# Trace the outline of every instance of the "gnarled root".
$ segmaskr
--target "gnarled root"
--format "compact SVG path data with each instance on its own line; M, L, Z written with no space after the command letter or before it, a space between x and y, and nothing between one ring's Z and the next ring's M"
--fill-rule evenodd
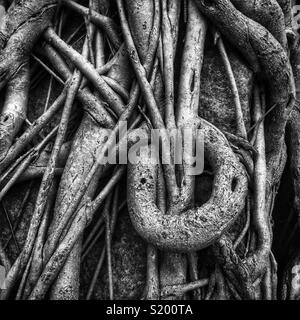
M54 215L54 219L51 226L54 235L63 218L66 222L69 217L66 217L69 200L64 202L64 199L71 199L78 191L80 185L86 178L90 169L92 168L95 159L105 143L105 138L109 135L105 127L97 125L87 114L83 120L74 139L72 151L65 169L65 174L63 175L58 194ZM52 288L51 295L51 299L77 299L79 295L79 273L81 257L81 240L80 238L73 248L65 264ZM129 67L127 55L121 47L117 55L116 60L107 75L111 79L116 80L122 87L127 89L131 81L131 77L129 74ZM94 176L87 192L89 197L93 197L97 187L99 179L102 173L103 166L102 165ZM52 235L47 243L46 250L47 259L53 251L59 239L57 234L55 240ZM99 67L106 62L101 58L104 54L103 48L98 48L97 57L100 62ZM86 89L82 89L80 95L85 94Z
M287 42L285 30L285 23L283 11L278 3L280 1L272 0L253 0L247 1L231 0L232 4L240 11L248 17L253 20L257 22L266 28L277 40L281 44L283 48L287 48Z
M13 141L20 129L26 117L29 83L29 56L33 46L42 32L50 23L57 1L51 0L45 0L41 1L33 0L23 1L14 2L9 8L6 14L3 16L0 27L0 87L1 89L8 83L4 105L1 116L0 129L0 161L4 158Z
M29 85L29 69L28 62L24 62L24 65L20 68L18 72L9 82L7 87L6 92L5 100L1 115L0 122L0 159L4 158L12 144L14 139L20 130L23 123L26 118L28 97Z
M35 43L44 30L49 26L57 4L57 0L30 0L28 1L17 1L12 4L8 10L0 29L0 81L0 88L3 88L7 82L11 79L26 62L29 55Z
M213 21L219 29L234 46L243 54L255 73L261 72L268 82L268 88L270 92L270 101L271 105L277 104L275 109L271 112L266 130L266 139L271 142L267 146L267 160L270 178L273 180L276 173L276 169L279 164L284 141L283 141L286 123L295 100L295 88L291 66L287 54L282 46L267 29L255 21L250 19L234 7L230 1L226 0L213 0L208 3L202 0L197 0L196 3L201 11Z
M83 120L74 139L72 150L66 165L59 188L54 213L54 218L50 228L49 235L54 234L66 210L66 205L69 203L63 199L71 197L78 191L78 187L85 178L95 159L97 152L101 147L107 135L106 129L101 129L87 114ZM78 299L79 295L79 269L81 250L81 240L79 240L70 254L65 266L60 273L52 289L51 299ZM90 188L89 192L89 196L93 197L101 170L95 177L94 182ZM44 255L48 258L50 253L54 248L48 246Z
M215 177L213 191L209 201L202 206L198 208L191 209L176 215L163 215L157 207L155 202L158 167L151 162L151 156L147 159L139 160L137 164L128 164L128 203L131 220L135 228L142 237L150 243L164 250L187 252L199 250L208 246L218 239L231 226L235 219L243 209L248 188L247 178L245 172L230 147L225 137L214 126L203 120L200 120L200 129L205 138L205 155L215 172Z

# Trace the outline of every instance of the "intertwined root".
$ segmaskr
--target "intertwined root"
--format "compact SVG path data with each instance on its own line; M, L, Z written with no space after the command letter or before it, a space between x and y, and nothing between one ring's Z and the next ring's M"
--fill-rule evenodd
M128 164L128 203L131 219L134 226L140 235L148 242L164 250L189 252L202 249L210 245L222 235L232 224L243 209L248 188L246 173L233 152L226 139L216 128L204 120L200 120L200 125L199 129L203 132L205 141L205 156L214 170L215 177L213 190L209 201L202 206L198 208L191 209L176 215L163 215L156 205L158 166L151 163L151 157L141 160L136 164Z
M82 54L66 44L49 25L58 2L54 0L13 1L0 26L0 89L7 85L5 101L0 124L0 171L8 168L66 100L59 132L43 180L25 244L21 253L8 273L7 280L8 290L2 295L7 298L23 276L16 298L42 299L52 286L51 298L67 299L78 298L82 234L105 198L106 242L111 297L113 297L110 243L110 224L107 212L113 197L108 195L126 170L118 168L110 181L93 202L102 166L97 158L99 150L106 150L111 143L104 143L105 128L114 128L117 118L133 120L133 109L138 103L140 92L147 109L140 112L137 122L146 135L150 126L161 129L177 127L181 129L196 122L205 140L205 158L213 170L214 180L209 201L198 207L194 203L195 178L186 174L186 162L177 171L173 165L160 167L152 163L150 157L141 159L137 164L128 164L128 204L133 225L140 235L148 242L146 298L184 295L191 287L198 288L211 282L205 279L199 283L196 251L212 245L215 261L218 265L215 275L218 282L237 287L236 297L255 298L265 289L267 299L278 290L271 288L271 277L277 273L271 252L272 236L270 216L278 182L282 173L285 158L284 139L286 123L295 98L293 74L289 60L287 35L291 35L291 1L285 0L238 1L234 0L189 1L186 10L185 43L183 50L178 92L176 92L175 66L178 52L176 47L181 15L178 1L117 0L125 46L121 41L112 19L98 13L97 6L89 10L80 4L67 0L60 3L86 17L87 35ZM266 83L254 79L256 89L262 87L252 117L255 128L251 144L248 140L242 112L233 120L238 137L230 133L236 141L243 141L247 151L240 145L234 147L247 164L248 175L223 134L209 122L197 118L199 103L200 79L207 27L211 31L211 25L206 25L206 17L214 23L213 33L224 63L232 93L238 91L222 36L240 51L256 75L260 75ZM10 148L26 117L29 79L29 57L36 41L46 28L43 39L49 42L40 49L61 76L65 89L54 105L30 129ZM65 138L70 113L75 97L82 103L86 113L73 141L72 149L57 193L52 184L57 167L59 150ZM106 34L112 53L119 52L102 69L94 63L105 56L105 52L92 52L93 32L97 33L96 38ZM246 199L248 220L252 222L241 233L237 242L247 246L243 258L237 243L233 243L230 227L244 210ZM291 149L292 172L297 174L298 134L296 118L290 123L295 142ZM299 265L297 258L287 270L286 282L290 285L293 264ZM132 131L128 135L129 142L137 142L137 133ZM50 208L56 197L53 221L49 221ZM271 113L263 124L265 101ZM186 285L188 264L191 270L190 278L194 283ZM35 150L26 160L28 166L39 150ZM295 207L299 212L299 198L298 193L295 198ZM291 299L298 295L289 287ZM159 260L157 248L164 250ZM137 80L128 92L135 74ZM165 103L160 103L159 97L164 95ZM0 194L1 201L9 188ZM297 194L297 181L295 177L294 189ZM254 285L261 288L253 293ZM249 177L252 188L247 189ZM103 48L99 41L95 48ZM72 74L72 63L77 70ZM102 31L90 26L96 24ZM82 74L86 77L80 85ZM216 123L212 115L209 121ZM66 57L71 64L64 63ZM248 244L244 241L248 233ZM197 10L195 3L204 15Z
M208 5L205 1L197 0L196 3L201 11L211 19L227 38L243 55L255 73L264 77L267 81L270 94L270 103L277 106L270 114L270 120L266 129L266 137L268 140L267 149L268 157L267 161L269 167L278 167L280 160L286 123L295 99L295 87L292 70L286 50L278 40L271 34L272 30L268 30L259 23L249 18L249 8L246 6L240 8L246 11L242 12L236 9L230 1L226 0L216 0L210 1ZM269 174L273 180L275 172ZM267 16L267 12L263 13Z
M2 114L0 125L0 159L3 160L14 139L19 131L26 117L29 83L29 57L36 42L44 30L51 24L51 20L55 10L57 0L44 0L40 1L32 0L25 1L15 1L9 8L7 12L1 19L0 34L0 88L2 89L8 82L5 105Z
M33 0L27 1L16 1L9 9L4 18L0 31L1 38L0 47L1 52L0 59L0 87L3 88L7 82L15 75L25 62L31 52L34 45L44 30L51 24L51 20L56 8L57 0L43 0L39 1Z
M283 48L287 48L287 41L286 37L285 28L284 14L277 0L254 0L246 1L232 0L231 3L240 11L246 15L246 16L264 26L277 40L281 44Z

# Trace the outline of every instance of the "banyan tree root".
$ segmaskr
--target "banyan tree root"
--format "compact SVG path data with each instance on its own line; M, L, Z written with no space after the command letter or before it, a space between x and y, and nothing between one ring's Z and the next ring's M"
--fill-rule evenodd
M162 75L164 82L164 102L164 120L167 128L172 130L176 128L175 109L175 81L174 77L175 73L175 60L178 38L178 30L180 11L180 3L174 1L162 1L162 27L161 36L162 40L160 44L160 48L162 52L161 61ZM186 282L187 266L187 260L185 255L180 253L165 252L161 254L161 261L159 268L160 287L175 285L181 285ZM165 214L166 212L168 201L158 201L159 209ZM161 171L161 176L159 177L160 185L160 190L166 189L163 183L164 178ZM180 295L176 296L177 295L167 297L162 295L161 299L173 299L180 298Z
M244 55L254 72L263 74L269 82L268 88L271 95L269 103L276 105L270 119L266 119L266 138L264 134L258 119L263 117L263 112L260 112L260 116L256 116L257 129L255 135L257 146L256 162L254 173L255 187L253 216L257 239L256 247L246 260L242 261L233 249L230 241L224 236L219 244L219 249L223 258L222 265L228 277L234 282L238 281L233 277L238 277L239 288L243 282L243 292L238 292L245 298L257 298L253 283L264 276L264 297L268 299L272 296L272 287L270 271L271 255L270 249L271 245L271 234L269 216L272 206L273 193L272 188L277 182L283 171L282 160L285 153L284 132L286 123L294 103L295 93L293 74L286 51L284 27L274 30L274 26L268 24L266 19L270 11L264 11L261 5L261 15L253 15L249 7L250 3L245 4L232 2L240 11L235 10L229 1L197 1L200 9L211 18L221 31L237 48ZM233 15L230 23L224 22L228 17L224 12L229 9L228 13ZM265 137L268 142L266 153L267 159L265 159L264 143ZM261 40L263 39L270 40L268 48ZM281 80L277 83L279 75L285 68ZM280 87L281 91L273 92L276 87ZM273 8L279 6L273 1ZM268 164L268 172L265 167L266 160ZM273 34L279 42L275 40L269 32ZM278 168L274 168L274 163L278 163ZM274 66L274 56L277 60ZM267 176L269 184L265 183ZM246 16L260 23L258 24Z
M0 29L0 48L1 52L0 65L0 87L3 88L7 82L15 76L23 65L27 63L27 60L35 43L42 33L50 24L57 5L57 0L30 0L26 1L16 1L12 3L3 19Z
M225 273L234 286L239 289L237 291L242 298L249 299L259 298L256 293L261 291L257 291L254 284L257 280L262 281L263 276L267 279L261 284L264 288L265 299L269 299L272 295L271 280L267 273L270 271L271 255L271 233L269 219L268 204L265 202L270 199L266 195L266 187L267 171L265 155L264 122L261 122L258 127L255 143L254 145L257 151L255 158L255 163L253 177L254 188L253 197L253 212L251 212L253 228L256 235L256 242L253 250L243 259L239 257L233 246L232 242L226 233L215 246L215 250L216 256ZM254 120L258 121L264 112L264 105L261 101L259 90L255 87L254 96Z
M76 297L76 291L77 293L76 286L78 285L77 281L76 272L74 272L74 277L72 277L72 279L68 276L70 271L70 268L73 268L73 266L78 266L79 259L78 252L81 249L76 248L76 245L72 250L72 246L68 247L74 254L76 251L76 255L71 254L66 264L62 273L61 274L53 292L55 298L55 296L60 296L65 298L69 298L74 296L75 295ZM63 230L64 225L62 225L62 221L68 222L69 217L70 219L70 214L72 214L72 211L68 210L69 209L68 205L69 201L73 199L73 196L69 196L71 197L68 197L66 202L64 202L64 205L66 209L64 214L61 219L57 219L56 221L57 221L59 225L55 227L53 227L53 232L50 236L46 243L45 251L46 255L46 257L45 261L47 261L47 255L50 259L49 262L50 264L52 254L56 244L57 244L60 236L64 236L64 233L61 234L58 230ZM82 165L86 166L86 162L84 158L85 157L81 158L76 157L76 162L80 163L81 159L83 160ZM120 70L112 70L111 77L114 74L118 75ZM58 269L55 270L55 274L56 276L59 271L62 266L62 264L60 264ZM71 237L75 240L74 236L73 235L68 233L64 238ZM67 258L70 251L66 251L64 255L64 259L66 259ZM94 188L91 183L88 190L89 194L93 189L89 189L92 188ZM101 144L101 140L105 145L105 136L102 138L104 139L100 138L100 146ZM99 130L95 127L95 133L99 135ZM90 144L88 144L88 148L94 147ZM125 82L128 82L128 78L127 80L126 77L122 77L127 81ZM95 156L98 156L98 152L94 151L95 152L96 152ZM75 194L79 190L75 189ZM101 132L106 133L105 129ZM75 172L77 168L78 170L78 167L79 166L75 167ZM74 172L75 176L78 175L76 174L78 173ZM85 175L82 179L86 179ZM65 177L63 177L63 181L65 181ZM77 185L81 187L81 183ZM66 197L63 196L63 197L66 201ZM57 254L55 250L54 255ZM45 292L41 293L39 294L45 294ZM95 165L93 162L90 164ZM91 68L90 66L90 70L94 70ZM86 171L87 174L90 171ZM92 177L96 179L96 176ZM71 190L65 190L68 192ZM84 228L84 225L82 225L82 228ZM66 171L68 176L68 171ZM84 229L81 229L81 233L82 231ZM89 142L86 139L87 143ZM96 149L98 148L95 145ZM79 239L77 238L76 238L77 241ZM34 294L35 297L37 295L35 294ZM30 297L33 298L33 295ZM72 157L69 159L72 159L73 155ZM100 167L99 169L96 169L99 171ZM79 57L78 54L77 57ZM136 95L136 93L133 94ZM88 127L85 128L88 129ZM73 186L76 187L76 185ZM151 54L151 49L150 52ZM79 137L81 140L80 136ZM80 148L82 147L81 145Z
M149 1L138 1L140 2L129 0L131 1L126 1L126 7L128 15L128 19L135 45L140 57L143 62L146 58L149 39L151 35L151 27L161 24L161 9L158 1L153 2ZM145 299L151 300L160 298L159 288L160 284L159 273L159 265L158 261L159 253L157 249L149 243L147 249L147 276L146 285L144 293ZM154 91L159 100L159 90L162 86L162 77L159 71L157 73L153 72L153 78L156 83ZM162 196L160 204L162 208L165 203L165 199ZM142 28L145 30L146 37L138 31Z
M51 238L51 230L55 230L62 216L66 210L64 199L69 198L76 192L81 183L85 178L92 165L97 154L102 147L106 140L107 134L107 128L99 128L99 124L95 123L87 114L84 118L74 139L72 150L61 181L54 213L55 215L49 233ZM51 299L78 299L79 295L79 278L81 247L80 238L78 242L74 247L64 267L61 271L52 289L51 294ZM107 75L112 79L116 76L118 81L124 74L129 74L128 64L124 63L121 67L116 70L116 68L112 69ZM91 185L88 191L88 196L93 197L97 187L97 183L102 173L101 167L94 177ZM99 64L95 67L99 68L105 63L103 60L104 52L104 48L99 48L96 57ZM125 87L130 83L124 75L124 81L119 83ZM46 247L46 253L50 249Z
M245 172L234 153L232 151L226 139L219 130L204 120L200 120L199 127L203 134L205 145L205 154L210 164L214 170L215 177L213 191L209 201L199 208L194 208L178 214L170 215L170 212L165 215L162 214L157 207L155 201L158 168L153 163L150 156L146 159L141 160L136 164L128 164L128 203L131 220L136 230L145 240L163 250L187 252L200 250L208 246L218 239L232 224L243 209L248 188L247 178Z
M109 183L93 202L91 211L90 209L89 200L84 199L83 204L80 204L80 202L84 195L84 193L88 188L93 177L102 163L104 154L104 151L111 147L111 145L114 141L109 138L103 148L103 153L98 154L96 160L82 185L80 187L74 198L68 199L67 198L69 206L58 227L55 231L55 239L58 239L62 233L65 227L67 227L69 219L72 215L78 213L75 216L76 220L71 222L74 227L70 229L64 239L68 239L72 241L66 249L64 246L56 249L49 261L48 264L56 263L55 259L59 258L60 262L51 272L52 275L50 279L46 274L50 271L44 270L44 276L42 273L40 279L43 283L46 279L46 291L62 267L79 236L81 235L86 225L84 216L85 214L85 207L88 206L89 217L91 217L106 197L108 192L110 192L112 185L116 183L120 178L120 174L116 171L116 177L111 179L111 184ZM128 109L120 116L120 121L124 121L128 119L133 111L133 109L136 105L139 91L137 86L134 86L128 107ZM151 67L152 56L155 50L156 46L154 45L147 55L147 58L145 62L145 66L146 70L150 69ZM38 296L45 296L45 288L43 284L43 288L39 288ZM116 127L111 135L118 133L119 127ZM76 221L82 221L78 228ZM73 232L75 227L76 233L74 236ZM61 254L60 249L63 250L63 257ZM79 210L76 207L80 205ZM157 39L153 41L157 43ZM33 295L37 298L37 294ZM53 268L53 266L49 268Z
M19 132L25 119L26 119L29 87L29 68L28 61L25 61L24 63L17 72L14 76L9 82L6 91L5 101L3 107L1 115L0 124L0 147L1 159L3 159L7 153L12 144L14 139Z
M27 281L30 287L34 286L35 282L38 278L39 277L39 273L35 274L30 273ZM81 81L81 74L77 72L76 71L73 78L76 86L76 89L75 94L78 89ZM41 273L43 267L42 262L41 260L37 260L33 259L31 263L35 265L40 265L39 269ZM87 56L88 54L88 43L86 39L83 48L83 56ZM44 254L45 262L46 262L48 257L46 256L48 255ZM76 272L74 272L75 277L76 276ZM75 95L74 94L73 99L75 98ZM70 274L73 275L72 271ZM71 105L73 102L72 100Z
M1 19L0 32L0 51L1 55L0 62L0 87L2 88L8 83L4 105L1 116L0 125L0 160L3 160L14 139L18 133L26 117L29 83L29 56L34 45L39 37L47 26L49 26L56 6L56 1L47 0L43 1L32 0L24 2L14 2L9 8L7 12Z
M114 298L111 235L115 223L108 218L108 209L111 203L113 190L126 170L117 166L111 179L94 200L99 181L109 169L101 163L107 150L114 144L113 135L119 132L118 125L124 119L132 125L127 137L130 142L137 142L136 126L149 139L149 128L180 128L191 127L203 137L207 170L200 180L208 176L213 180L209 198L202 202L195 199L195 177L187 173L192 167L186 162L177 167L153 164L150 157L128 165L128 205L133 226L147 242L147 277L143 297L169 299L182 297L193 289L195 298L230 299L269 299L276 296L276 263L271 251L272 231L270 220L276 192L285 161L284 130L294 102L295 92L289 57L290 44L285 36L289 34L291 1L238 1L234 0L184 1L182 14L178 1L117 0L121 29L117 27L105 10L99 10L98 1L89 0L89 9L74 1L60 1L63 9L84 16L87 34L82 55L62 39L63 13L57 28L48 26L58 1L30 1L14 1L0 23L1 71L4 57L10 67L2 75L0 86L7 85L2 120L15 113L8 127L3 120L0 124L2 149L0 166L1 200L18 179L31 178L42 174L43 178L35 210L23 250L11 269L10 262L1 246L0 257L8 270L8 290L1 297L12 297L13 289L17 289L16 298L43 299L49 292L52 299L79 298L79 274L81 259L91 253L91 249L104 231L104 226L88 235L91 242L82 249L82 237L95 213L106 198L105 221L107 247L102 250L88 294L90 299L102 265L107 257L110 298ZM205 38L212 40L210 34L206 35L206 21L202 14L207 17L222 36L217 43L230 80L230 88L234 95L238 118L224 110L229 119L225 135L210 123L221 122L223 114L214 120L212 108L199 104L201 72ZM40 45L34 58L65 88L50 108L32 125L26 118L29 68L28 59L37 37L44 32L45 44ZM246 95L240 91L241 83L235 82L233 69L230 65L230 45L228 40L240 51L255 74L255 90L254 109L248 111L250 103L244 103L252 90L250 71ZM76 98L82 106L84 114L73 140L67 163L59 164L59 151L65 138L71 109ZM298 298L298 288L292 287L298 274L298 256L287 266L283 284L283 298ZM64 104L61 122L40 143L30 149L29 145ZM292 172L297 173L297 127L298 113L297 104L293 111L295 116L289 124L295 143L289 148ZM42 166L33 166L32 161L38 156L42 160L44 146L56 136L52 154ZM197 252L212 245L214 265L207 267L197 256L205 259L206 251ZM29 128L16 140L24 120L30 124ZM55 191L56 175L63 173L57 195ZM209 115L209 122L198 118L198 113ZM109 2L102 0L99 6L108 8ZM293 180L295 194L298 190L296 176ZM182 59L181 71L177 70L177 60ZM185 39L184 45L177 43L178 36ZM114 129L106 141L107 129ZM53 218L51 204L56 200ZM153 151L151 143L147 148L147 152ZM266 79L267 88L259 78ZM114 54L106 61L103 56ZM46 105L51 95L50 85ZM14 50L13 54L8 57L8 50ZM56 72L46 65L50 62ZM296 210L298 195L294 197ZM258 99L258 86L262 94ZM248 122L251 113L253 123ZM266 102L265 93L270 94Z
M268 89L270 93L270 106L277 105L270 114L268 124L266 127L266 139L271 142L267 144L267 153L268 173L270 181L277 180L280 175L276 170L279 165L281 159L284 141L284 134L287 121L295 100L295 86L291 67L288 56L285 50L282 46L267 29L255 21L247 17L248 12L248 8L239 8L245 10L245 12L238 11L229 0L215 0L207 2L201 0L197 0L196 3L201 11L213 21L220 31L244 56L254 72L264 77L268 83Z
M177 110L176 120L172 115L174 112L174 105L170 99L168 104L171 111L166 110L165 121L168 128L171 129L176 127L183 131L190 127L191 123L198 113L200 83L201 73L204 51L204 43L206 35L206 20L197 9L193 3L189 2L187 9L187 26L182 61L181 72L177 105ZM161 286L166 287L175 285L179 286L183 286L187 278L187 271L189 265L186 255L181 253L172 253L164 252L160 269ZM164 214L172 208L173 215L176 215L176 207L180 208L180 212L184 208L191 208L194 204L194 196L195 176L189 175L188 171L192 168L183 155L183 163L180 167L179 187L180 191L180 206L177 199L166 206L164 211L159 207L160 211ZM170 295L170 298L177 299L181 297L180 295ZM164 51L171 52L172 48L163 47ZM169 72L164 69L165 78L169 77ZM188 145L184 143L184 150L188 149ZM197 271L193 275L197 281ZM167 89L164 96L168 97ZM194 143L193 139L188 143ZM163 177L158 178L163 180ZM175 40L177 35L174 36Z
M85 201L77 211L73 221L71 223L68 231L46 264L37 281L29 297L30 300L43 299L64 265L69 256L70 253L82 235L85 228L90 224L95 213L100 206L104 201L108 195L120 180L126 168L119 166L115 171L111 179L103 189L92 202L90 197L86 197Z
M240 11L248 17L253 20L257 22L266 28L277 40L282 46L285 50L287 47L287 41L286 37L285 28L284 14L277 0L263 0L257 1L253 0L245 2L244 1L232 0L232 4Z
M69 187L71 180L73 188L76 188L80 183L81 175L78 175L78 171L85 175L85 170L89 170L91 165L87 165L87 158L92 162L97 151L98 143L104 140L102 135L105 134L105 130L99 130L97 125L87 114L82 122L82 123L74 140L72 150L66 166L66 172L61 181L55 208L55 215L51 225L49 234L51 234L51 230L55 230L57 223L59 222L64 211L62 199L77 191ZM81 238L75 245L51 290L51 299L78 299L79 295L79 279L80 266L81 244ZM96 184L94 182L89 191L89 195L92 196L95 191ZM45 255L46 259L48 259L49 254L46 246ZM101 171L95 177L95 181L97 181L99 174ZM85 55L87 58L88 52L86 49ZM103 55L103 51L99 53ZM95 146L92 142L95 142Z

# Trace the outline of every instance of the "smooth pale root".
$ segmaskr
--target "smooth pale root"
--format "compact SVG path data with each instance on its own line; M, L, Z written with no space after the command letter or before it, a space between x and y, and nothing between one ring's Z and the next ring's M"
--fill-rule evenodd
M146 241L163 250L168 250L184 252L196 251L207 247L220 237L232 224L243 209L245 204L245 200L248 190L248 184L245 171L230 147L226 139L220 131L204 120L200 120L200 124L199 129L203 132L205 139L205 156L214 170L215 176L212 193L209 201L202 206L198 208L191 209L177 215L163 215L157 207L155 201L156 196L157 166L152 164L149 158L134 164L128 164L128 203L130 215L133 224L138 232Z

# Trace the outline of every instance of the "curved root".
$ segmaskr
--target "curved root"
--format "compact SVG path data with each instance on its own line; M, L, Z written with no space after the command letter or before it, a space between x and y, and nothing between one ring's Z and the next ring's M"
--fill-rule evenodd
M140 235L147 241L163 250L180 251L186 252L199 250L210 245L222 235L231 225L244 207L248 186L246 174L230 147L225 137L214 126L203 120L200 120L200 129L203 133L205 138L205 155L215 172L215 177L213 191L211 197L207 203L200 207L188 210L178 215L163 215L156 205L156 187L158 167L151 162L151 158L144 159L136 164L128 164L128 205L131 219L133 224Z
M1 26L0 31L0 88L3 88L8 81L16 74L26 61L35 43L44 30L49 26L57 4L57 0L44 0L40 1L32 0L27 1L20 1L14 2L4 17L4 20Z
M270 170L269 174L273 180L280 160L284 139L285 129L289 114L295 101L295 87L292 70L287 53L282 46L267 29L260 24L246 16L248 11L244 14L235 8L229 0L213 0L208 3L202 0L197 0L196 3L201 11L214 22L219 29L234 46L244 55L254 72L259 73L260 71L267 81L270 94L270 104L276 106L269 116L268 126L266 126L266 139L271 142L267 146L267 163Z

